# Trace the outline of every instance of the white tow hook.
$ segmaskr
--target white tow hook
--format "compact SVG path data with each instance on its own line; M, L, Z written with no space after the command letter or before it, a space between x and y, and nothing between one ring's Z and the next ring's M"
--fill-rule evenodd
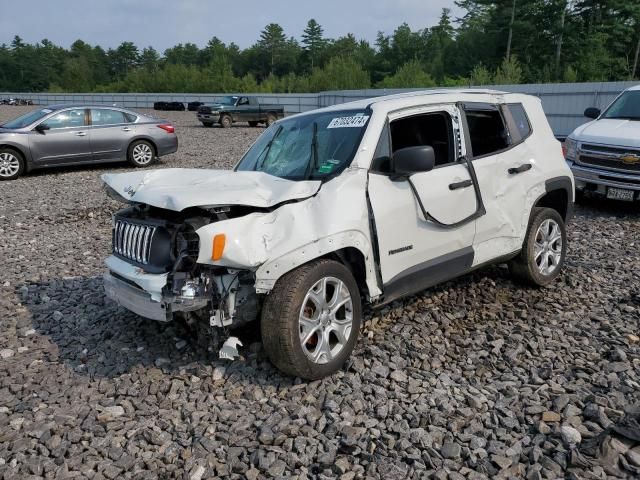
M224 343L222 347L219 352L219 358L222 359L234 360L235 358L240 356L237 347L239 346L243 346L242 342L236 337L229 337Z

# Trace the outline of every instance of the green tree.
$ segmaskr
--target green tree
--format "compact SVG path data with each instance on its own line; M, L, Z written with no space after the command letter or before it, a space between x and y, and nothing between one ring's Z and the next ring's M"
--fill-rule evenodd
M302 36L302 44L310 62L311 70L315 67L319 60L323 50L326 45L326 41L323 35L324 31L320 24L317 23L315 19L310 19L307 24Z
M401 67L394 75L387 77L377 84L377 88L388 88L392 89L397 88L402 88L423 87L427 88L436 86L436 82L434 80L425 70L419 61L415 60L411 60Z
M260 38L258 42L258 47L266 53L269 60L269 74L275 73L276 63L286 46L287 40L282 27L276 23L272 23L267 25L260 35Z
M496 71L494 78L494 83L497 85L507 85L520 84L522 81L522 68L516 56L512 55L509 58L505 57L502 63Z

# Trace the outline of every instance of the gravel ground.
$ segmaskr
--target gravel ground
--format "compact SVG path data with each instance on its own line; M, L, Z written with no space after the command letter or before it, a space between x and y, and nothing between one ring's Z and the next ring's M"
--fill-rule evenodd
M0 186L0 478L13 478L269 478L276 477L309 478L583 478L640 477L640 430L630 410L640 402L640 208L592 199L579 207L569 228L570 244L566 271L551 288L537 290L514 285L504 267L489 268L367 314L359 342L350 365L333 377L310 383L284 377L269 364L254 331L242 332L242 359L231 362L217 360L182 327L144 320L104 300L100 276L110 248L110 214L120 206L104 195L98 175L107 171L128 171L125 165L42 170ZM191 112L161 112L178 126L180 152L163 159L157 167L230 167L262 130L248 128L202 129ZM0 120L5 120L30 107L0 107Z

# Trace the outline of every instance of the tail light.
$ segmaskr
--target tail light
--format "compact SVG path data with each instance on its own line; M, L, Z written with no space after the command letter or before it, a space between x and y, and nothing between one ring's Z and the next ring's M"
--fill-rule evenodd
M161 124L156 126L164 130L168 133L170 134L175 133L175 128L173 125L169 124Z

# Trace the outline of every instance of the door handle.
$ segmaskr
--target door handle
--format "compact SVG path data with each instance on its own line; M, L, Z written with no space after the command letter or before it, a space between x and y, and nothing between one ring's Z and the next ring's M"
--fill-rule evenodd
M463 181L452 183L448 186L450 190L455 190L469 187L473 185L473 184L472 180L468 179Z
M123 126L122 131L129 132L131 131L131 128L129 127L124 127Z
M509 174L517 174L525 172L531 169L532 165L529 163L525 164L523 164L518 167L509 168L508 171Z
M83 137L87 135L87 133L85 132L79 131L81 132L75 132L75 135L78 136Z

